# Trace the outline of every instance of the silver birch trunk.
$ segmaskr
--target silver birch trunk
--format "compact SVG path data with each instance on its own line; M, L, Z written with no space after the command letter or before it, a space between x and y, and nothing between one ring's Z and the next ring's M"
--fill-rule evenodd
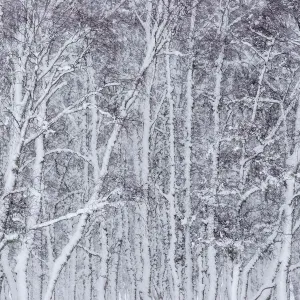
M175 167L175 134L174 121L175 117L174 112L174 100L172 94L171 78L170 59L170 55L166 55L166 65L167 87L167 98L169 102L169 156L170 174L169 193L167 198L169 202L169 213L170 235L170 242L168 258L169 263L171 271L173 284L173 295L174 299L179 299L180 296L179 291L180 288L178 272L177 271L175 259L176 251L176 241L177 243L176 228L175 218L176 210L176 204L175 195L176 191L175 186L176 186ZM169 42L166 48L169 53Z
M187 76L186 99L187 99L186 110L186 119L185 126L186 130L185 153L185 168L184 172L185 180L185 215L186 225L184 230L185 238L185 288L184 288L186 300L193 300L193 284L192 280L193 272L193 265L191 249L191 236L190 230L191 208L191 160L192 138L192 118L194 101L192 93L193 89L193 62L194 60L193 55L189 62L189 66ZM190 22L189 39L188 45L189 51L193 52L194 44L194 31L196 15L197 5L198 1L194 0Z

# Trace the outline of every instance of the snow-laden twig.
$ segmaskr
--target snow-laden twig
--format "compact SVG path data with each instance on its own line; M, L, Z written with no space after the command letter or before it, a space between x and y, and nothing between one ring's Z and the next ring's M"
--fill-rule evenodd
M91 250L84 246L80 244L79 244L76 246L82 249L88 253L89 254L97 257L102 258L101 254Z
M68 114L73 113L77 111L77 109L85 109L85 107L77 107L80 105L89 97L98 92L90 92L82 97L77 101L63 110L50 120L47 122L47 126L44 126L41 130L29 137L24 141L24 145L26 145L32 142L33 141L42 134L49 130L50 126L57 122L60 119L64 116Z
M260 32L259 32L255 30L250 26L250 30L254 33L267 40L272 42L273 44L274 42L274 37L269 37Z
M46 152L45 151L45 156L57 153L59 154L62 153L68 153L73 154L73 155L78 157L84 160L90 164L91 164L91 158L84 155L78 152L71 149L59 148L55 149L53 149Z
M250 272L254 267L257 262L261 257L264 252L273 244L276 237L277 237L281 222L282 215L282 211L280 209L279 218L279 219L273 232L267 239L265 243L260 247L245 266L243 269L242 274L241 298L242 300L246 299L247 293L248 283L248 279Z
M239 209L240 208L250 196L257 192L261 190L261 187L257 187L255 186L251 188L245 192L241 195L241 199L238 204Z
M172 50L174 51L164 51L159 54L162 55L172 55L180 57L184 57L189 55L191 54L185 53L185 54L177 50Z
M80 209L73 213L69 213L65 215L49 221L38 224L30 228L32 230L38 229L52 225L65 220L71 219L83 214L91 214L97 211L102 209L106 206L115 207L117 207L125 203L121 202L112 202L112 203L105 201L106 202L102 202L91 205L88 204L87 206L81 209ZM115 194L118 189L115 190L115 191L111 193L107 196L101 199L103 200L107 200L111 195Z
M170 194L168 193L169 194L164 193L160 187L158 186L160 185L155 185L155 186L158 191L165 199L169 201L170 199Z
M252 299L253 300L258 300L260 298L264 291L274 288L275 284L276 283L270 282L262 286L260 290L257 293Z
M84 30L77 33L71 37L63 44L54 57L45 68L38 77L37 80L38 81L39 81L51 71L57 62L68 47L79 39L80 39L80 37L88 33L89 30L87 29Z

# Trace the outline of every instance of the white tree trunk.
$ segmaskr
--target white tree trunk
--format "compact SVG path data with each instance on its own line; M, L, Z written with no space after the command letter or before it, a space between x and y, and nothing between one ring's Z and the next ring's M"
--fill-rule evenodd
M186 119L185 126L186 130L185 153L185 168L184 172L185 180L185 218L186 224L184 232L185 236L185 300L193 300L193 284L192 280L193 272L193 265L191 249L190 225L191 215L191 160L192 138L192 118L194 101L192 93L193 87L193 65L194 57L189 61L189 66L187 76L186 99L187 99L186 110ZM197 5L198 1L194 0L190 22L189 40L188 45L189 51L193 52L194 44L194 31L196 15Z
M20 45L18 48L18 53L20 57L14 62L15 74L13 89L12 106L12 113L14 117L12 128L12 134L10 138L8 153L9 155L6 169L4 179L4 185L3 192L0 199L1 203L0 208L0 239L2 238L5 230L7 216L7 212L9 208L9 195L13 190L15 186L18 172L18 165L27 129L28 123L28 117L21 123L23 110L26 105L26 99L23 99L23 76L24 78L23 70L26 59L23 55L22 47ZM22 125L20 129L16 129L18 125ZM20 41L22 41L22 35L20 35Z
M8 248L6 248L2 250L1 255L1 263L6 280L8 284L8 287L11 300L18 300L17 288L13 273L12 272L8 258Z
M204 256L203 258L204 247L202 246L200 246L199 252L197 260L198 268L198 275L197 294L197 300L204 300L204 293L205 289L204 278L204 269L205 271L204 262Z
M69 300L76 299L76 291L77 269L77 251L75 248L71 255L71 257L69 262L68 275L69 279L68 290L67 288L65 289L69 291L67 295ZM71 228L69 229L72 229L72 226L70 226ZM84 300L86 300L85 298ZM85 290L84 291L85 293Z
M108 268L108 245L106 228L103 226L107 226L104 223L101 228L101 259L99 272L98 285L98 300L105 300L106 298L106 292Z
M142 149L141 174L142 185L143 189L143 202L140 208L142 225L141 228L141 259L143 267L142 276L142 281L140 285L139 291L142 295L141 297L146 300L149 299L151 270L150 257L149 239L148 232L148 211L147 207L149 199L149 163L150 143L151 121L151 107L150 103L151 93L152 86L155 74L155 70L151 66L146 75L146 94L144 98L143 107L143 126ZM148 39L147 49L147 53L151 51L152 45ZM151 12L151 8L147 11L149 12L148 17ZM150 2L147 4L151 6Z
M231 289L231 300L239 300L238 295L239 278L240 274L240 263L234 261L233 264L232 272Z
M167 86L167 98L169 102L169 149L170 153L169 155L170 175L169 192L168 196L169 204L169 212L170 234L170 240L169 253L168 258L172 276L173 286L173 295L174 299L179 299L179 288L180 290L179 278L175 261L176 247L177 238L176 233L176 225L175 221L176 207L175 192L176 194L175 160L175 136L174 121L175 117L174 112L174 100L172 96L171 76L170 61L170 56L166 54L166 64ZM166 49L167 52L169 52L169 44L168 42Z
M224 41L227 28L228 18L228 0L220 17L220 39L221 47L218 58L216 62L215 79L214 99L213 104L214 135L214 141L212 147L212 165L211 192L212 196L210 198L208 205L207 232L208 239L210 243L207 250L209 287L207 298L209 300L215 300L217 296L217 286L218 278L216 260L217 251L216 250L214 241L215 219L215 207L217 194L219 175L219 163L220 141L220 103L222 96L222 88L223 72L222 68L224 63L225 47L225 43Z
M289 281L289 273L290 263L292 252L293 223L294 211L294 194L296 187L295 174L297 171L300 160L300 145L298 139L300 132L300 101L298 101L297 106L295 118L294 137L294 148L292 154L286 153L287 157L286 164L288 168L289 168L285 179L286 187L284 197L283 222L283 230L280 254L279 259L279 267L276 279L276 295L277 299L284 300L289 300L290 296L289 289L290 284ZM286 136L289 133L285 132Z
M27 227L28 233L23 239L20 251L17 257L17 262L15 270L16 272L16 281L18 293L18 299L28 300L27 272L27 268L29 259L30 252L34 241L35 231L29 229L36 225L39 217L41 207L42 193L42 174L45 151L44 150L44 139L43 135L41 135L35 139L35 160L33 168L33 180L32 178L33 185L31 191L31 197L29 203L29 215L27 218ZM46 105L44 102L40 107L38 124L39 128L42 127L45 118L46 112Z
M286 181L285 202L283 214L283 231L281 248L279 256L279 267L276 278L276 295L277 299L289 300L289 270L292 251L291 252L292 245L293 223L293 217L294 211L293 204L295 183L295 179L293 174L288 174ZM299 159L295 160L298 147L296 145L296 152L294 152L290 161L292 169L296 169L298 164L298 160Z

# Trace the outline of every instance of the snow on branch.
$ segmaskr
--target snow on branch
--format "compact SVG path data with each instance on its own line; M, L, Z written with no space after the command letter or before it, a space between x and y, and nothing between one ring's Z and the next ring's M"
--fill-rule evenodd
M71 44L75 43L78 39L85 34L87 34L89 30L87 29L84 30L79 32L75 34L66 41L61 47L58 51L55 56L45 68L39 76L37 80L39 81L45 76L52 70L56 63L60 58L65 51Z
M268 283L262 286L260 290L258 292L252 299L253 300L258 300L261 296L263 293L264 292L267 290L269 290L275 287L275 283L271 282L269 283Z
M91 214L97 211L102 209L106 206L115 207L119 207L119 206L124 204L124 202L107 202L107 199L114 194L116 194L119 190L120 189L115 189L115 190L105 197L100 200L103 202L97 203L87 203L87 204L84 208L80 209L73 213L69 213L65 215L49 221L38 224L29 229L34 230L53 225L59 222L71 219L84 214Z
M89 254L97 257L102 258L101 254L91 250L84 246L80 244L79 244L76 246L82 249L88 253Z
M174 51L165 51L160 54L163 55L172 55L180 57L184 57L190 55L188 54L189 53L185 54L177 50L172 50Z
M60 154L61 153L68 153L73 154L73 155L78 157L84 160L90 164L92 164L91 158L84 155L80 153L73 150L69 149L62 148L62 149L57 148L57 149L50 150L46 152L45 151L45 156L50 155L56 153Z
M44 126L41 130L29 137L24 141L24 145L26 145L32 142L33 141L48 130L49 130L50 126L57 122L60 119L64 116L68 114L76 112L76 111L86 109L86 105L81 107L79 105L83 104L86 99L91 96L97 94L97 90L95 93L95 91L86 94L77 101L63 110L50 120L47 122L47 126ZM103 89L104 88L100 88L98 91Z

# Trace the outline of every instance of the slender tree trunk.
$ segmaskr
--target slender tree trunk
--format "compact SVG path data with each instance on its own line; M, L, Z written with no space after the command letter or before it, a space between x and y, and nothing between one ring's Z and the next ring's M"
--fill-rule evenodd
M222 88L223 72L222 68L224 63L225 49L225 36L227 28L228 18L228 1L227 1L224 8L224 12L222 14L220 24L220 33L219 31L221 47L218 58L216 62L215 81L213 108L214 132L214 141L212 147L212 163L211 196L208 205L207 232L207 236L210 243L207 250L209 286L207 300L215 300L217 296L217 286L218 278L216 260L217 251L216 250L214 241L215 219L215 207L217 195L219 171L220 136L221 133L220 128L220 102L222 98Z
M14 116L14 118L11 130L10 143L8 151L9 155L6 169L4 179L5 179L4 184L3 192L0 199L0 241L3 237L4 232L6 226L7 214L9 207L10 196L9 195L13 190L15 186L18 174L19 162L28 123L28 119L22 122L22 115L24 108L26 105L26 99L23 99L23 78L24 80L23 70L26 60L23 54L23 52L21 44L18 48L18 52L20 59L15 61L14 66L15 70L15 74L13 90L14 94L12 100L12 113ZM19 37L22 42L22 37L21 33ZM21 126L20 129L16 127Z
M166 54L166 64L167 86L167 98L169 102L169 147L170 155L169 153L170 175L169 192L168 196L169 204L169 212L170 234L170 242L168 258L172 276L173 286L173 295L174 299L179 299L179 290L180 286L179 281L179 277L177 271L175 260L176 250L176 241L177 243L176 229L175 216L176 212L175 187L176 183L175 172L175 134L174 121L175 117L174 112L174 100L172 96L171 76L170 61L170 56ZM169 42L166 48L169 53Z
M141 219L142 223L141 230L141 259L143 266L142 281L140 287L141 296L143 300L149 299L150 285L150 280L151 272L149 240L148 231L148 209L147 207L149 199L149 163L150 143L151 121L151 107L150 102L151 96L151 92L153 81L155 75L155 71L152 66L148 71L146 77L146 95L144 99L143 108L143 126L142 149L141 176L143 189L143 202L140 206Z
M68 271L69 277L68 291L68 295L67 295L69 300L76 299L76 293L77 269L77 262L78 256L77 249L74 249L74 250L71 255L70 261L68 265L69 265ZM70 226L70 231L72 231L72 226ZM85 288L84 291L82 292L85 292Z
M294 194L296 187L295 174L297 171L300 160L300 146L299 142L300 128L300 101L298 101L295 118L294 135L294 148L292 154L289 155L289 149L286 154L287 156L286 164L288 169L285 182L286 186L284 197L283 224L283 231L280 254L279 259L279 267L278 272L276 278L276 295L277 299L284 300L289 300L290 296L289 289L290 284L289 279L290 278L289 273L290 264L292 252L293 225L294 207ZM287 137L288 132L285 132Z
M193 300L193 284L192 280L193 272L193 265L191 249L191 236L190 230L191 208L191 160L192 138L192 118L194 101L192 93L193 87L193 64L194 60L193 55L189 62L189 66L187 76L187 85L186 96L187 100L186 109L186 121L185 126L186 130L185 153L185 168L184 172L185 176L185 201L184 205L185 209L185 215L186 225L184 230L185 238L185 300ZM197 5L198 1L194 0L190 22L190 26L188 47L190 52L192 52L194 47L194 31L196 15Z
M125 246L124 244L125 250L125 267L127 271L128 275L128 286L126 292L128 299L135 299L135 291L134 293L135 287L134 272L133 268L134 264L132 257L132 254L130 242L130 231L129 213L127 208L124 208L123 213L123 234L124 240Z
M238 295L238 291L240 271L240 263L235 261L233 263L232 273L231 288L231 300L239 300Z
M289 300L289 270L291 257L292 237L293 212L292 202L294 195L294 191L295 179L292 177L286 180L287 187L285 194L285 206L283 220L283 230L282 243L279 260L279 269L277 274L276 283L276 295L277 299L284 300Z
M42 195L42 174L45 151L44 150L44 139L43 135L41 135L35 139L35 160L33 168L33 185L31 193L32 194L29 205L29 215L27 219L27 227L28 233L23 239L21 249L18 255L17 260L16 269L15 267L16 275L16 281L18 292L18 299L28 300L27 272L27 268L31 249L32 248L35 236L35 231L29 229L37 223L39 216L41 207ZM40 107L39 113L40 117L38 126L41 127L46 115L46 103L42 103Z
M6 280L8 284L8 288L11 299L12 300L18 300L17 288L13 273L12 272L8 258L8 250L6 247L1 253L1 263Z
M108 268L108 247L107 242L108 244L107 237L107 231L106 226L104 223L101 228L101 260L99 273L98 284L98 300L105 300L106 298L106 292Z
M197 300L204 300L204 293L205 289L204 278L204 269L205 271L204 262L204 258L203 254L204 250L204 248L201 244L199 251L198 258L197 257L198 271L198 275L197 294Z

